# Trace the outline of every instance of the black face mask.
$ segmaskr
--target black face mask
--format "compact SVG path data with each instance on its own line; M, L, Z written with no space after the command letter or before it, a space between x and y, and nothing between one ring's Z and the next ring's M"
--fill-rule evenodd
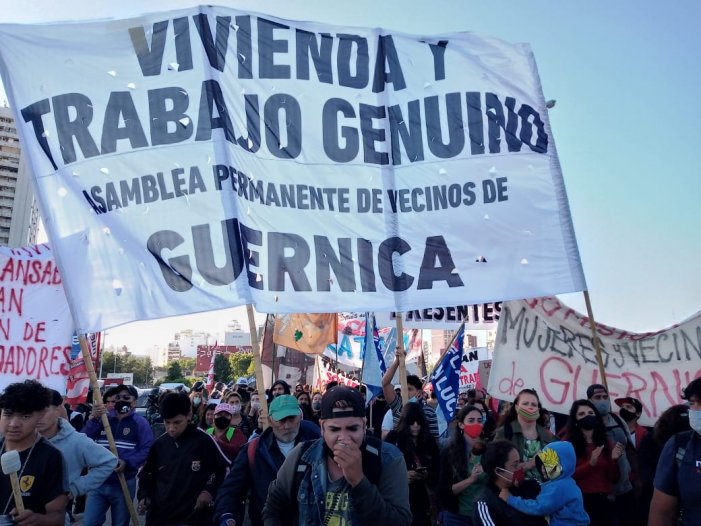
M129 412L131 408L131 403L127 401L119 401L115 403L115 409L118 414L125 414Z
M637 414L622 408L619 412L619 415L624 421L629 422L634 421L637 416Z
M594 415L589 415L577 421L577 426L584 430L592 430L596 427L597 421L597 417Z
M225 429L229 427L230 423L230 419L225 417L216 417L214 420L214 424L216 428L221 429Z

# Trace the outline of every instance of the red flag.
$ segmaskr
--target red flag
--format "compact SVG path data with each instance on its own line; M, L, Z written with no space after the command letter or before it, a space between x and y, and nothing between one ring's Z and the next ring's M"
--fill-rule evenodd
M216 340L214 346L212 350L212 355L210 363L210 366L208 374L206 387L208 392L211 393L214 389L215 382L214 381L214 367L217 350L217 343Z

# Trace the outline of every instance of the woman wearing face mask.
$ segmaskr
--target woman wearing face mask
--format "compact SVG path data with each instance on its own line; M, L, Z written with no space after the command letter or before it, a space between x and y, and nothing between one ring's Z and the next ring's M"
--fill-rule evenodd
M320 392L316 392L312 395L311 402L311 416L310 420L318 425L319 425L319 421L321 409L321 402L322 396Z
M213 403L208 403L204 410L203 417L198 425L199 428L206 431L208 429L214 426L214 414L217 404Z
M565 439L573 444L576 457L576 465L573 477L583 494L584 508L591 520L590 526L609 526L613 514L612 502L608 498L620 476L617 459L623 454L623 445L619 443L614 444L608 439L605 424L593 403L588 400L577 400L572 404L565 432Z
M677 524L684 526L693 526L701 524L701 475L698 468L701 457L701 378L696 378L683 390L682 397L688 404L689 431L679 433L671 437L665 445L661 454L654 481L654 492L650 507L649 522L650 526L671 526ZM677 521L681 513L681 522Z
M208 401L208 397L207 392L204 388L204 383L201 381L197 381L193 386L189 396L190 398L192 410L192 424L199 425L203 420L205 411Z
M538 423L541 415L541 405L536 391L531 389L523 389L517 396L508 413L503 426L496 430L496 439L505 439L513 442L519 452L527 478L539 478L535 465L535 455L548 444L557 440L553 434Z
M237 428L243 433L248 441L254 429L250 419L246 415L242 413L242 400L241 395L237 392L231 392L226 399L227 404L230 406L232 411L231 426Z
M547 522L544 517L529 516L507 505L499 496L501 489L508 488L511 494L525 498L533 498L537 496L540 490L540 486L535 480L524 480L525 472L519 467L521 463L519 452L511 442L504 440L497 440L487 444L481 459L481 464L487 479L485 488L475 501L473 511L473 526L546 526Z
M304 391L300 391L295 395L302 411L303 419L308 421L311 420L312 415L311 404L310 396L308 392Z
M451 526L472 525L472 515L474 499L481 493L486 481L480 462L480 456L485 444L481 440L483 425L483 413L475 406L468 405L459 410L455 418L457 425L452 438L441 455L440 464L438 490L439 507L441 514L443 526Z
M214 425L207 430L208 434L213 435L224 455L233 463L233 462L242 446L248 441L240 429L231 426L232 418L234 414L232 407L226 403L219 403L214 410Z
M423 410L418 403L408 403L403 407L400 419L396 430L389 431L384 441L395 444L403 454L407 468L409 487L409 499L412 515L412 526L430 526L431 522L430 494L435 490L438 474L438 465L439 453L435 440L430 433Z

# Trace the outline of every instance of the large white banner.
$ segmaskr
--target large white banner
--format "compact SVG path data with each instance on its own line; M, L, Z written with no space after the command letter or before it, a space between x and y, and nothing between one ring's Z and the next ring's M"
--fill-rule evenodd
M70 366L73 322L64 291L60 274L48 245L42 244L15 249L0 246L0 391L12 383L33 379L62 393L66 393L66 382Z
M30 157L43 214L82 331L94 331L132 321L253 303L261 312L405 311L446 304L473 304L581 290L584 280L563 182L531 47L469 33L424 36L288 21L220 7L202 6L124 20L36 25L0 24L0 68L24 147Z
M568 414L573 401L586 397L586 390L589 385L601 382L588 318L565 305L556 298L548 297L534 300L506 302L503 307L498 329L488 391L498 399L513 400L522 388L535 388L540 396L541 403L548 409ZM682 402L680 396L682 389L693 379L701 376L701 312L669 329L639 334L597 323L597 331L601 344L603 361L611 399L631 395L643 403L642 425L651 425L666 408Z

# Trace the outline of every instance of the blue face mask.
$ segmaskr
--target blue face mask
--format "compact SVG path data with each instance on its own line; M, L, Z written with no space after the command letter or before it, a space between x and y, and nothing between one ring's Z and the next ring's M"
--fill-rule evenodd
M417 398L415 397L417 396L415 396L411 397L408 401L410 403L414 403L418 402Z
M697 410L689 409L688 414L690 427L697 433L701 434L701 410Z

